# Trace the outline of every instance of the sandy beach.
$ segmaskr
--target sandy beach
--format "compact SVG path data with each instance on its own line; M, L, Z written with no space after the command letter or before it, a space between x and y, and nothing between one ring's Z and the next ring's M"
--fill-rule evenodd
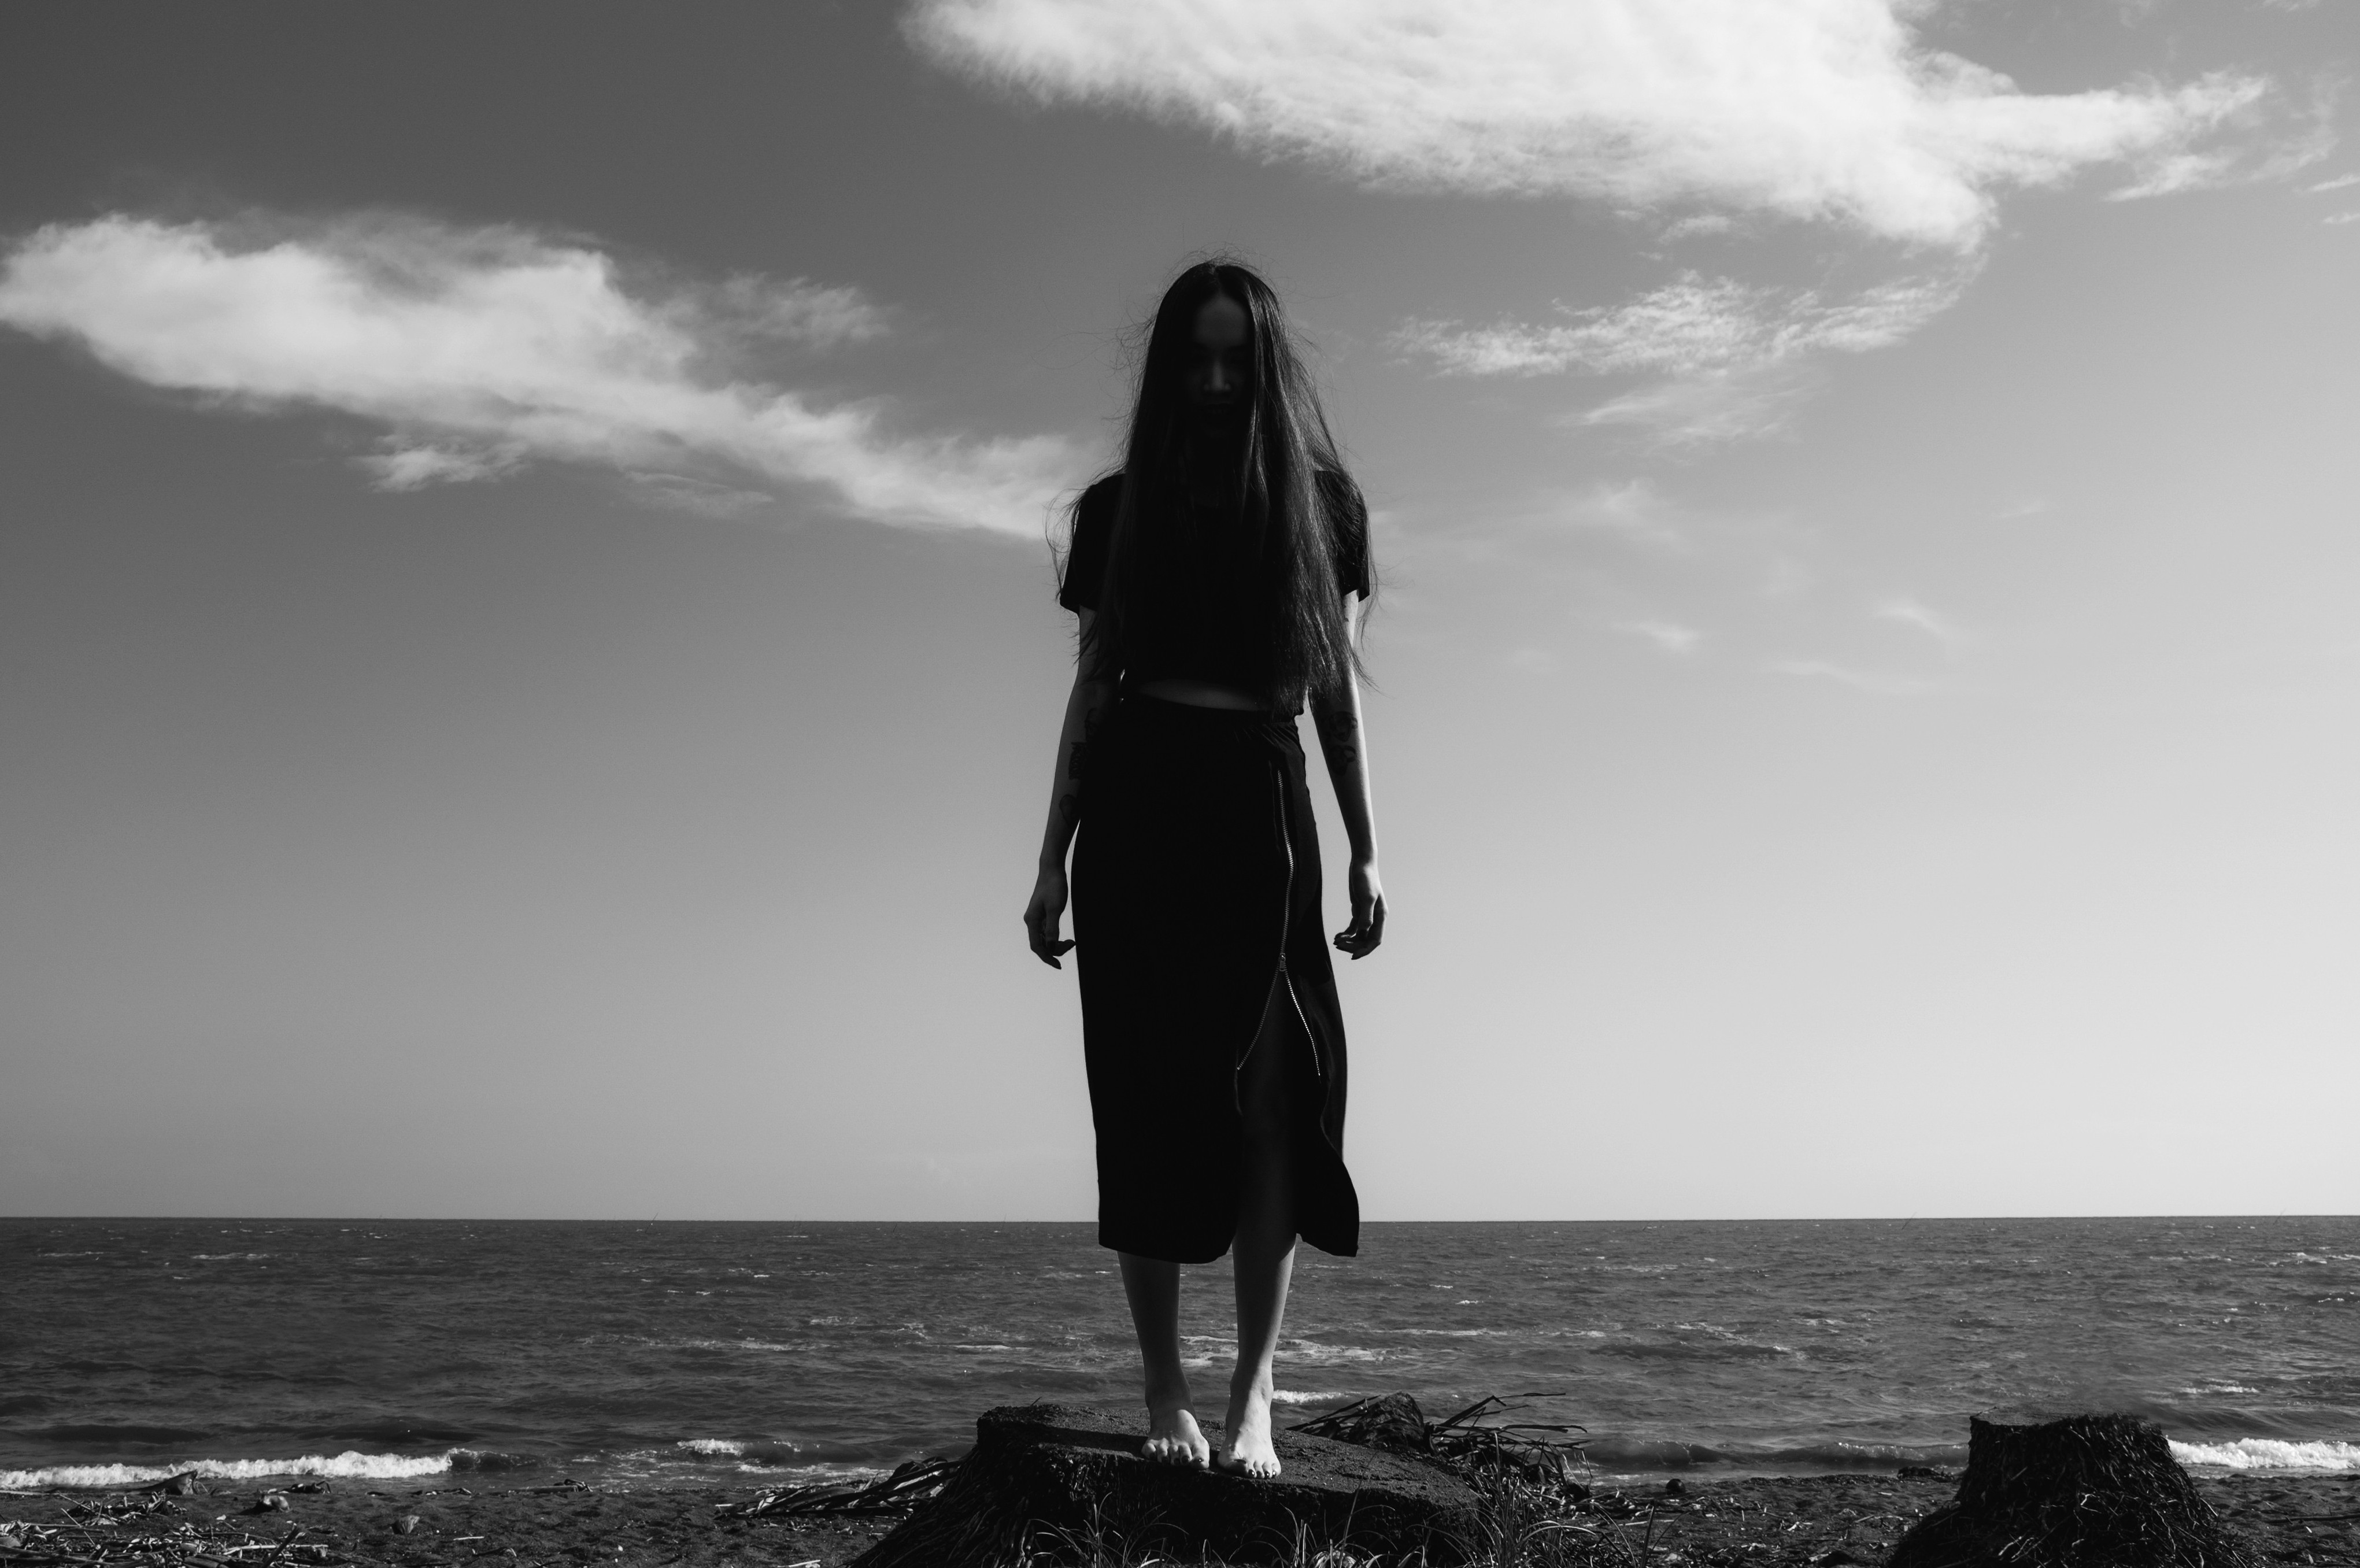
M334 1481L284 1494L285 1507L267 1507L259 1483L193 1496L61 1491L0 1497L8 1543L0 1557L12 1563L192 1563L196 1568L368 1565L421 1568L493 1558L528 1568L564 1568L591 1563L696 1568L732 1563L763 1568L840 1568L883 1535L894 1519L824 1520L730 1517L726 1508L756 1497L757 1487L513 1488L416 1487ZM1683 1480L1673 1492L1661 1483L1600 1483L1589 1506L1565 1517L1590 1533L1607 1562L1681 1565L1801 1564L1813 1568L1879 1563L1908 1526L1951 1498L1956 1476L1882 1475ZM2199 1477L2200 1489L2217 1510L2274 1562L2294 1564L2360 1564L2360 1475L2261 1475Z

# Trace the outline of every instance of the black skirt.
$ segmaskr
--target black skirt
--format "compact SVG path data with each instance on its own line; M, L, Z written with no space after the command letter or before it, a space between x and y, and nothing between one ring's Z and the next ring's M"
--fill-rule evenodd
M1321 915L1321 864L1301 746L1292 717L1206 708L1126 695L1092 740L1074 877L1074 919L1100 1198L1099 1243L1113 1249L1184 1263L1209 1262L1228 1252L1238 1223L1242 1130L1238 1074L1278 987L1303 1025L1272 1032L1288 1054L1296 1233L1331 1255L1357 1253L1358 1200L1342 1157L1346 1094L1346 1038Z

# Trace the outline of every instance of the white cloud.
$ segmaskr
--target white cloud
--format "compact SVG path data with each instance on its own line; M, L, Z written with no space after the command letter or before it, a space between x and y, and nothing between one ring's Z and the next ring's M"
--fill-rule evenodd
M1912 628L1932 638L1948 649L1955 650L1965 639L1964 632L1946 618L1914 598L1900 596L1876 605L1873 612L1877 618Z
M14 246L0 267L0 323L81 345L106 367L146 383L263 411L313 406L385 426L387 447L363 463L387 488L494 478L534 459L595 464L694 487L678 470L708 468L738 482L815 487L851 514L889 521L1038 534L1046 503L1076 466L1074 451L1054 439L973 440L895 434L876 402L833 403L730 372L748 331L817 350L876 335L884 317L852 291L737 278L713 290L634 294L602 251L508 229L463 231L406 218L281 228L278 236L244 241L217 226L115 216L46 227Z
M891 329L889 313L866 299L856 288L820 285L800 277L781 283L760 276L740 274L728 279L714 291L705 313L725 325L748 335L771 337L825 349L884 336Z
M1640 477L1620 483L1600 482L1579 493L1557 498L1546 509L1552 521L1568 521L1579 527L1613 533L1630 541L1676 552L1686 552L1688 543L1675 521L1674 510L1647 478Z
M1832 302L1815 291L1777 289L1689 273L1620 306L1559 310L1556 322L1469 327L1456 322L1411 321L1393 339L1396 347L1429 356L1445 374L1532 376L1569 372L1649 375L1656 379L1587 411L1579 423L1644 425L1670 444L1708 444L1765 434L1783 427L1797 399L1813 385L1812 356L1828 352L1862 353L1902 341L1956 302L1973 272L1969 264L1935 275L1899 280Z
M2322 220L2325 225L2339 225L2360 220L2360 209L2330 215Z
M2309 194L2323 193L2349 188L2360 184L2360 173L2352 173L2315 183L2306 188Z
M407 442L396 437L388 443L388 450L359 459L361 466L377 477L378 488L395 491L411 490L440 483L467 483L498 478L515 471L524 462L524 454L513 445L473 450L455 450L437 445Z
M1923 680L1859 670L1822 660L1786 659L1765 666L1770 673L1808 679L1825 680L1857 690L1881 696L1896 696L1922 695L1932 688Z
M1622 305L1559 311L1561 320L1543 324L1514 323L1470 328L1454 322L1411 321L1395 336L1396 346L1430 356L1445 373L1470 375L1644 372L1687 375L1749 369L1823 349L1859 353L1899 342L1957 301L1968 275L1960 272L1884 284L1852 299L1830 302L1814 291L1779 290L1689 272Z
M1041 102L1098 104L1203 126L1264 158L1299 159L1372 185L1494 193L1592 196L1643 209L1684 203L1843 223L1903 242L1972 248L1987 232L2000 192L2059 184L2094 166L2128 166L2140 180L2254 111L2268 93L2264 81L2219 72L2180 86L2147 84L2054 94L2024 93L2005 75L1920 42L1896 0L920 0L904 25L914 45L939 62Z
M1693 628L1660 620L1642 620L1622 624L1621 629L1647 640L1666 652L1684 655L1692 652L1701 642L1702 633Z

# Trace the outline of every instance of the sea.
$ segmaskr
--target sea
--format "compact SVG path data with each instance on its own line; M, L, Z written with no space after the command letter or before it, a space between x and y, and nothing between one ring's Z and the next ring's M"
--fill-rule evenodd
M133 1485L191 1469L216 1477L442 1477L443 1485L785 1485L877 1472L919 1455L959 1452L987 1408L1040 1399L1135 1408L1137 1359L1112 1261L1086 1224L569 1223L0 1220L0 1487ZM2360 1219L2341 1217L1693 1223L1370 1223L1357 1259L1302 1254L1278 1362L1283 1420L1306 1420L1364 1396L1408 1391L1432 1417L1499 1395L1522 1420L1571 1427L1600 1477L1803 1473L1962 1464L1971 1416L2020 1422L2085 1411L2124 1411L2159 1423L2191 1468L2360 1471ZM1187 1270L1183 1325L1200 1403L1219 1413L1233 1351L1227 1266Z

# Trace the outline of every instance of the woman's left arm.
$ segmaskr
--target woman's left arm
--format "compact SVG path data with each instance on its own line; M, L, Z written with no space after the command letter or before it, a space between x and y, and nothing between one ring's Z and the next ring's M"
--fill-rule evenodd
M1350 846L1349 880L1351 922L1334 940L1336 947L1356 959L1374 950L1382 940L1386 910L1379 872L1367 751L1357 679L1348 679L1341 691L1329 697L1315 697L1310 707ZM1348 616L1356 622L1359 605L1348 601Z

